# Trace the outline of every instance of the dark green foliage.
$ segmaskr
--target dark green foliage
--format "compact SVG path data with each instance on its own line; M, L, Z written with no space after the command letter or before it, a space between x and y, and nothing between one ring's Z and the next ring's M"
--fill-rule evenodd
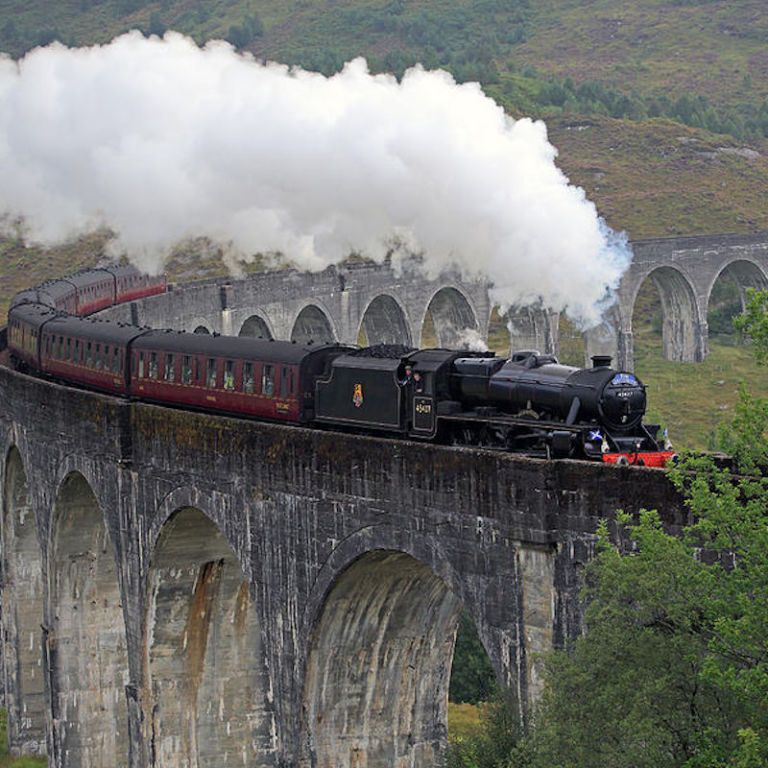
M139 10L149 4L152 0L118 0L117 8L119 13L123 15L131 14Z
M161 15L157 12L153 12L150 17L148 29L148 34L162 36L165 32L167 28L162 19Z
M734 324L738 331L752 339L755 346L755 352L758 362L762 364L768 363L768 291L760 291L753 289L747 289L747 305L744 314L735 320Z
M387 71L401 77L406 69L419 63L429 68L440 67L449 70L459 82L478 80L484 84L495 83L499 80L498 60L508 58L511 47L525 40L531 15L528 0L477 0L473 3L448 7L436 4L412 5L401 0L392 0L377 6L331 6L313 23L312 32L316 40L337 40L333 48L326 43L283 49L280 59L328 74L337 71L345 61L360 55L367 57L373 71ZM387 40L386 53L380 54L372 53L373 45L364 46L361 41Z
M449 692L449 700L456 703L468 703L475 704L489 700L496 689L496 679L492 666L478 635L474 623L466 610L462 615L458 629Z
M12 43L18 42L19 36L19 31L15 21L13 19L9 19L2 27L0 31L0 35Z
M735 281L723 278L718 280L714 285L710 299L707 319L709 335L734 336L736 332L733 324L734 318L740 314L742 309L740 289Z
M545 108L554 107L564 112L582 115L603 115L619 119L642 120L655 117L665 117L695 128L701 128L714 133L729 134L737 138L763 137L768 135L768 101L759 106L747 102L733 107L715 108L704 95L684 95L673 101L664 95L656 97L644 97L638 94L628 94L598 82L585 82L576 86L569 77L564 80L550 79L539 87L536 103ZM529 70L527 74L535 79L535 72Z
M257 38L263 35L264 29L262 22L257 14L253 13L245 17L240 25L231 25L227 34L226 39L237 48L245 48Z

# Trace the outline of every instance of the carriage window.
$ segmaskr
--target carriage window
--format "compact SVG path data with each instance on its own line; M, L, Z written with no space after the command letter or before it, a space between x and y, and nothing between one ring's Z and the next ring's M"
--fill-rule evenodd
M164 377L166 381L173 382L175 378L174 361L174 355L168 352L165 357L165 368Z
M149 374L150 378L154 379L158 379L158 358L156 352L150 352L149 369Z
M263 365L262 384L262 393L266 396L274 396L274 377L273 366L269 365Z
M92 343L88 341L86 348L86 366L90 367L94 366L93 365Z
M224 389L229 390L234 390L235 381L234 370L234 361L230 360L225 361L224 380Z
M119 373L121 369L120 350L115 346L113 353L112 369L114 373Z
M144 361L144 353L140 351L139 355L138 370L138 377L143 378L145 374Z
M191 383L192 376L191 361L191 357L186 355L182 357L182 372L181 370L182 383L187 385Z
M283 367L281 372L280 387L280 396L285 399L288 395L288 390L289 382L288 378L289 370L287 367Z
M207 364L207 371L206 382L207 386L212 388L217 386L216 359L208 359Z
M82 362L81 357L81 350L80 341L76 339L75 342L75 361L76 363L80 363Z
M71 362L72 358L72 349L71 338L67 338L66 341L66 360Z
M109 345L105 345L103 355L103 368L108 372L110 368L110 349Z
M254 378L253 363L247 362L244 364L243 375L243 391L248 394L252 394L254 390Z
M100 369L102 367L101 350L101 345L96 343L95 352L95 365L96 369Z

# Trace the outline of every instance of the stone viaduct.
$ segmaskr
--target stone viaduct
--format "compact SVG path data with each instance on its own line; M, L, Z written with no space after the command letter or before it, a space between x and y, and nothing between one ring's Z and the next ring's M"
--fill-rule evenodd
M355 343L360 336L369 343L396 342L419 345L425 323L430 316L439 344L447 346L462 345L475 338L486 339L492 307L486 282L462 280L459 275L441 275L433 279L426 278L415 264L405 264L399 273L386 264L347 264L314 274L284 271L236 281L211 280L184 285L183 290L130 307L118 307L106 313L107 317L159 327L175 327L193 331L302 340L310 338ZM768 287L768 232L757 235L733 235L646 240L633 243L634 259L619 288L617 301L603 325L584 333L585 356L610 353L622 368L634 368L632 316L637 295L645 279L652 279L660 294L663 317L663 346L666 359L699 363L707 354L707 307L716 280L726 274L738 284L743 297L746 287ZM549 352L558 352L558 315L534 308L513 309L510 336L511 348L535 348Z
M512 688L523 708L540 686L537 654L580 631L579 571L592 554L597 523L620 509L659 508L672 530L684 524L685 511L662 471L578 462L548 462L509 455L264 424L133 403L45 382L0 367L0 475L3 479L2 580L5 681L10 743L14 751L46 753L55 768L184 768L210 766L333 768L422 768L437 765L446 735L446 700L455 633L462 606L469 611L499 679Z
M0 477L2 481L2 583L3 661L10 744L15 752L47 753L54 768L188 768L194 767L419 768L436 765L445 742L447 688L459 613L468 609L499 679L516 693L522 717L540 685L537 654L580 632L579 573L592 554L598 522L623 509L657 508L672 531L685 523L685 509L661 471L578 462L547 462L516 456L263 424L124 401L36 380L0 366ZM454 344L467 327L485 336L491 312L487 286L445 277L429 281L408 266L398 275L387 266L362 264L330 269L310 279L289 271L241 281L196 283L104 314L117 319L203 331L295 338L418 342L428 314L440 343ZM717 276L729 267L742 287L766 284L768 236L644 242L635 245L636 261L622 284L613 324L588 338L588 349L612 346L631 362L631 305L643 280L650 275L662 292L666 354L677 359L700 360L706 352L706 303ZM553 317L533 311L519 314L515 346L557 347Z

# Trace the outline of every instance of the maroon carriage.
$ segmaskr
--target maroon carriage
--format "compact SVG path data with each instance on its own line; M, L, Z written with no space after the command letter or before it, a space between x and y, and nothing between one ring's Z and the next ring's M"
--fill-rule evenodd
M339 345L303 345L282 341L263 341L245 337L211 336L161 330L144 333L131 344L131 394L138 398L265 419L293 422L308 422L314 417L315 380L326 370L332 359L348 349Z
M110 323L99 320L60 315L52 319L43 326L41 334L40 357L40 371L54 378L65 380L113 394L126 395L129 389L128 349L131 342L148 329L117 323Z

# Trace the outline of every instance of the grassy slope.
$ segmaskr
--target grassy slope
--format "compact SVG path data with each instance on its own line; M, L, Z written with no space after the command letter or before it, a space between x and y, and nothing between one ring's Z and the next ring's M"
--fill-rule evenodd
M685 2L660 0L536 0L537 20L534 35L517 50L516 57L544 72L562 76L570 75L576 80L597 80L648 94L680 95L691 92L704 94L717 103L729 104L746 99L764 98L768 93L768 18L763 0L689 0ZM751 75L752 85L744 80L745 75Z

